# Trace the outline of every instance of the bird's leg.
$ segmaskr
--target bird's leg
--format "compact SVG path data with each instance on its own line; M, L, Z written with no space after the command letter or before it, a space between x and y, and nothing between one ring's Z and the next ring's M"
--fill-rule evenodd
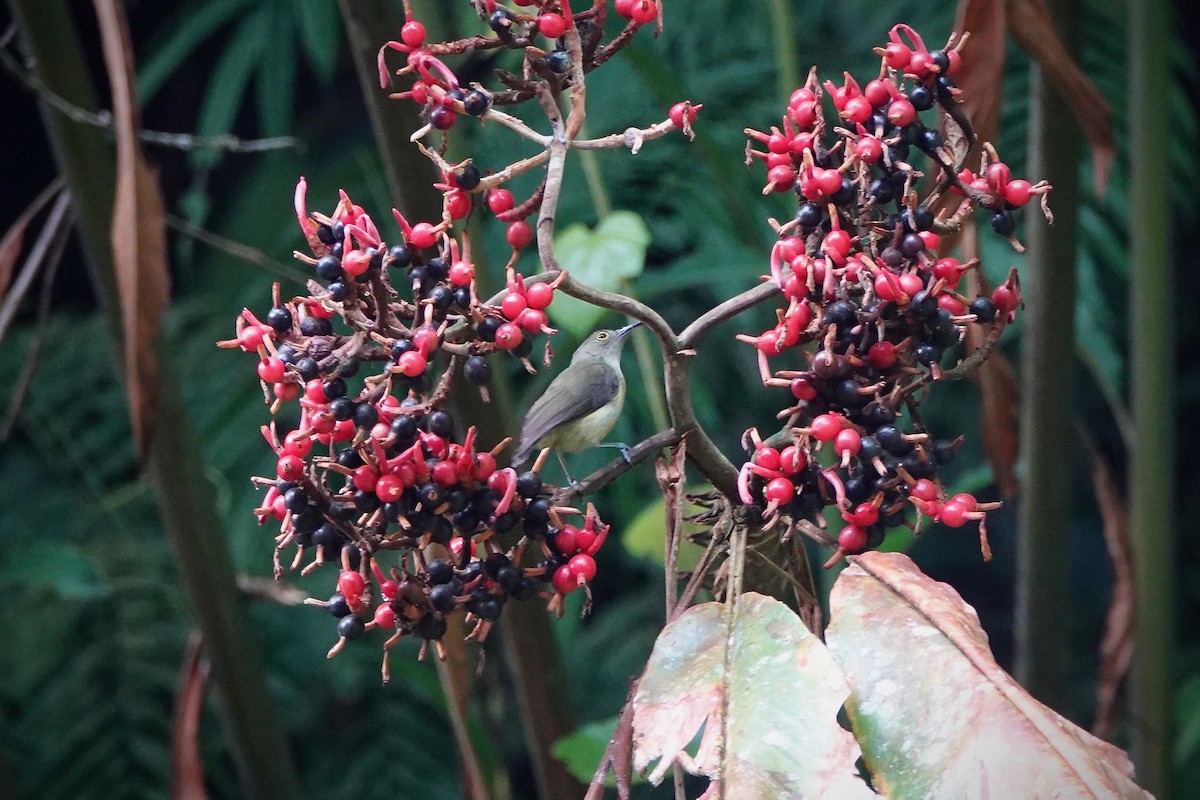
M559 461L564 474L567 477L568 485L572 488L579 486L579 482L571 477L568 470L564 459L561 453L555 450L555 454Z
M599 443L596 447L609 447L616 448L619 452L623 460L628 464L632 464L629 453L631 448L627 444L619 442L610 442L608 443Z

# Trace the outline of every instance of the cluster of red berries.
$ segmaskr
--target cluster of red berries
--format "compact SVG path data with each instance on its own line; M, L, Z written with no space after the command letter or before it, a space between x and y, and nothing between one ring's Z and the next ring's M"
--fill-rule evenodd
M509 265L507 290L495 304L478 299L467 237L454 238L450 197L470 175L465 168L441 184L448 198L443 222L410 224L396 211L402 243L388 247L370 216L343 194L332 215L308 212L303 178L295 195L297 217L313 255L294 254L314 269L308 294L282 301L276 284L274 306L262 321L247 309L237 318L235 338L218 344L258 354L257 372L275 420L261 430L277 456L275 477L254 479L268 489L256 514L261 522L278 521L275 573L281 574L280 552L295 545L292 567L306 574L329 561L342 567L335 595L318 602L337 618L338 641L330 655L374 626L406 635L436 641L446 632L446 615L465 611L476 624L471 636L481 640L507 600L546 596L558 607L563 595L585 585L596 574L594 556L608 530L590 505L586 512L553 505L536 471L519 474L496 463L507 440L488 450L478 446L474 426L463 431L443 405L457 371L485 393L492 372L487 356L501 350L521 359L529 370L534 336L549 332L545 310L555 298L556 283L527 283ZM280 414L298 406L298 423L284 433Z
M922 425L916 410L925 386L943 376L943 365L973 324L986 327L986 337L996 337L1021 304L1015 270L988 296L964 297L961 279L979 263L938 255L942 235L958 230L976 207L986 211L996 232L1011 238L1015 224L1012 212L1051 187L1014 178L988 145L978 173L963 168L935 125L927 125L921 114L936 107L970 139L973 135L959 110L953 75L960 62L960 41L930 52L908 26L896 26L882 55L880 75L862 87L846 73L842 86L823 84L841 123L828 126L815 70L792 95L780 128L746 132L767 149L748 153L767 162L767 191L795 191L799 206L795 218L781 227L770 257L770 274L786 301L775 326L760 335L737 337L756 348L764 385L788 388L794 401L778 415L786 421L782 432L763 441L755 430L748 432L746 445L751 457L741 470L741 500L766 507L766 516L829 526L823 510L834 505L844 524L836 538L837 558L879 546L887 529L904 524L918 527L922 513L957 528L993 507L963 493L949 498L937 478L940 467L952 459L959 442L933 439ZM773 369L767 359L815 342L817 347L803 350L800 368ZM966 198L952 214L934 212L947 188ZM928 157L934 168L928 177L909 161L913 146Z

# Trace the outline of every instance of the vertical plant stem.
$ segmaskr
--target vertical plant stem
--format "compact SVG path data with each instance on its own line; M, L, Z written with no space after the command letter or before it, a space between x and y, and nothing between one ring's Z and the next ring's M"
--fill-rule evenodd
M237 588L232 559L223 536L208 482L200 478L204 473L176 384L165 375L154 411L156 419L144 471L154 483L164 528L179 568L182 585L205 641L228 739L247 797L282 800L303 797L269 691L259 646L249 626L244 601ZM88 266L110 331L118 342L121 328L109 233L112 224L115 163L112 150L98 129L76 125L42 104L57 161L76 203ZM97 107L72 18L63 3L14 0L13 9L44 85L73 104L91 111ZM119 358L122 347L113 347Z
M1071 424L1076 380L1074 359L1077 225L1080 185L1081 134L1072 115L1064 112L1066 102L1044 71L1034 66L1031 88L1030 153L1029 174L1051 181L1055 224L1051 227L1036 209L1025 215L1029 258L1022 276L1026 323L1021 380L1022 401L1020 450L1026 466L1019 504L1020 537L1018 548L1016 632L1017 642L1016 676L1035 697L1059 708L1064 698L1063 684L1069 614L1067 572L1072 521L1071 488L1078 456ZM1049 0L1058 31L1068 49L1075 51L1081 0Z
M793 35L792 0L771 0L769 7L772 32L772 46L775 68L777 97L779 101L786 104L792 91L801 81Z
M1166 154L1169 148L1168 94L1172 79L1168 56L1171 49L1170 4L1164 0L1145 0L1131 5L1129 108L1132 187L1131 234L1131 260L1132 264L1130 362L1134 432L1129 479L1131 537L1134 554L1135 596L1135 638L1133 712L1138 734L1134 750L1142 782L1161 800L1172 797L1172 747L1174 740L1172 662L1174 577L1172 510L1174 411L1172 392L1174 346L1172 325L1169 182Z

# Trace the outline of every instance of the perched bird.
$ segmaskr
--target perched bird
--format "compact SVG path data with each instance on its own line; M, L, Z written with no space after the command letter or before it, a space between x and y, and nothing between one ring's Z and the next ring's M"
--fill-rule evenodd
M611 446L619 448L624 456L628 449L625 444L603 442L604 437L612 430L621 412L625 395L625 381L621 371L620 358L627 335L641 323L636 322L616 330L599 330L590 335L573 354L570 365L554 379L530 409L523 422L517 449L512 460L513 466L521 466L535 448L549 447L555 450L566 473L561 453L578 451L595 446Z

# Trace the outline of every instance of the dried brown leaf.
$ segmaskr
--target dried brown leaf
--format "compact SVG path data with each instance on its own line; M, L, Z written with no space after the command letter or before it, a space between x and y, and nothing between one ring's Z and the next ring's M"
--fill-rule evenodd
M1118 692L1130 669L1134 650L1134 578L1132 570L1133 557L1129 534L1127 506L1108 464L1089 440L1089 454L1093 487L1103 523L1103 533L1113 574L1113 591L1105 622L1105 629L1100 648L1100 672L1097 689L1097 709L1092 731L1096 736L1107 739L1113 735L1116 724Z
M132 44L124 9L118 0L95 0L105 63L112 88L114 129L116 144L116 184L112 230L113 262L121 310L126 381L135 444L139 453L145 453L150 436L159 381L157 343L162 317L170 300L165 231L165 210L156 177L139 147L140 111L136 100Z
M52 181L30 204L9 228L0 242L0 299L4 296L9 286L17 260L21 252L26 231L31 221L64 185L64 181L60 176Z
M986 458L993 471L996 484L1005 499L1014 500L1019 490L1015 469L1019 455L1020 389L1015 370L1008 358L1000 348L994 348L973 376L980 386L981 400L981 440ZM965 345L968 355L980 346L987 336L985 326L968 325ZM968 278L971 296L990 295L990 289L979 268L971 271ZM972 223L963 227L963 251L974 258L978 255L976 226Z
M1057 33L1051 14L1043 0L1006 0L1009 28L1015 39L1031 56L1070 106L1092 148L1092 161L1096 193L1103 193L1116 155L1111 109L1107 101L1071 56Z
M203 656L202 638L196 631L189 640L181 667L175 703L171 743L171 800L207 800L208 796L205 788L203 763L198 746L198 735L209 668Z
M1150 796L1132 781L1132 764L1122 751L1082 730L1034 699L996 664L976 613L951 586L926 577L905 554L868 553L851 559L852 563L839 577L830 596L832 622L827 630L827 645L852 685L847 707L874 782L888 797L951 798L1058 797L1144 800Z

